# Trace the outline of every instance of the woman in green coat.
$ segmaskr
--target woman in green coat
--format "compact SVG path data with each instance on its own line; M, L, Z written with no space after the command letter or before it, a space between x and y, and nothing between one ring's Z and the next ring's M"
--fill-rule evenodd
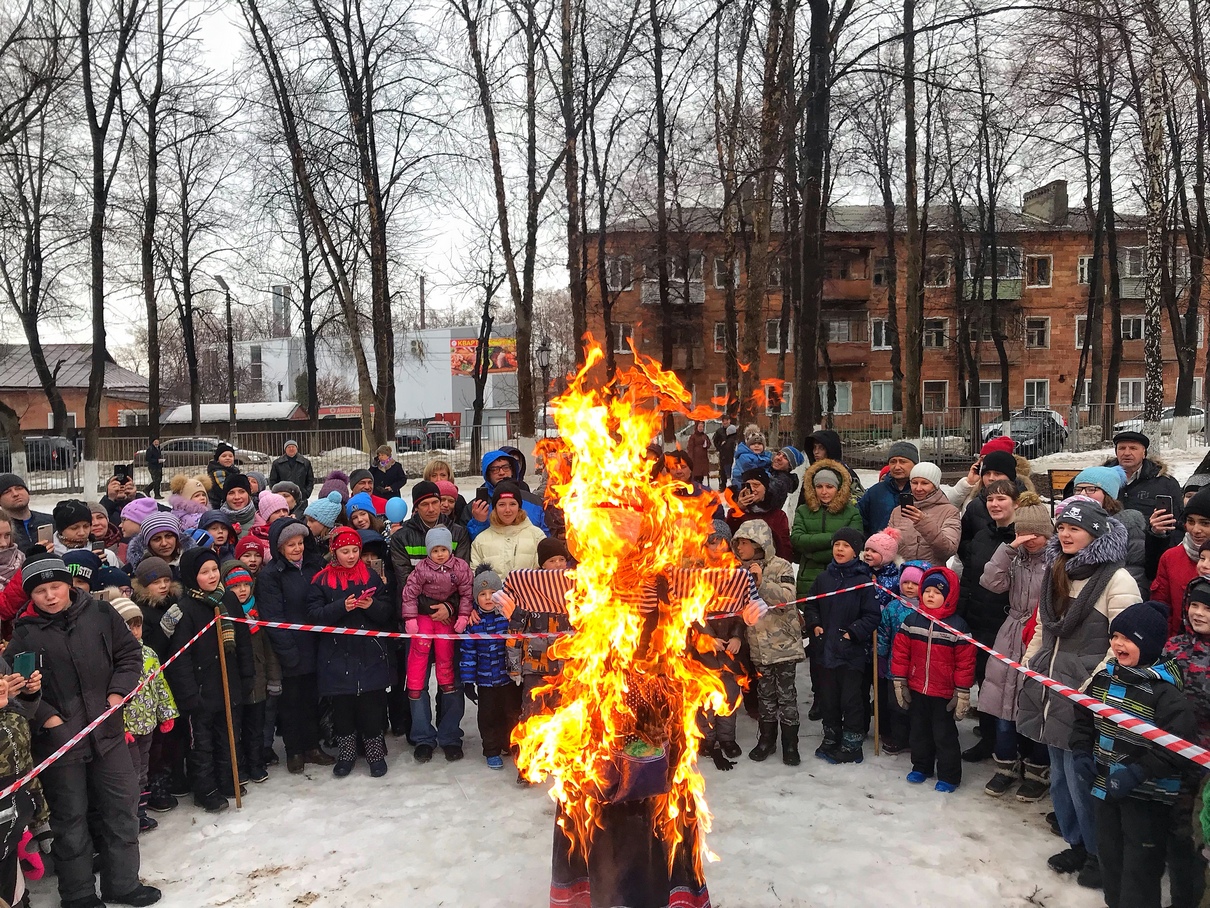
M791 542L799 564L796 587L798 597L807 595L816 577L826 568L832 557L832 536L840 527L849 526L861 531L863 526L860 512L851 501L851 479L847 468L838 462L830 459L822 459L814 462L805 472L802 493L804 502L796 511L791 534Z

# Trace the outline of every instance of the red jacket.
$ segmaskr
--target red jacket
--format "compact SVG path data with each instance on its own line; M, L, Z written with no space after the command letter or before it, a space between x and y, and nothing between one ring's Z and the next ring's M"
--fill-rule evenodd
M927 615L934 615L958 631L970 633L965 621L955 614L959 595L959 578L947 568L935 567L925 572L921 582L922 593L924 580L931 575L941 574L949 583L950 589L943 606L936 610L913 611L904 620L892 646L891 673L894 679L906 679L911 690L918 694L946 699L952 698L956 689L969 690L975 679L976 647L964 639L932 622Z
M1150 599L1165 602L1169 607L1169 639L1182 633L1182 611L1185 592L1190 581L1197 576L1197 562L1190 559L1182 543L1167 550L1160 558L1155 578L1150 589Z

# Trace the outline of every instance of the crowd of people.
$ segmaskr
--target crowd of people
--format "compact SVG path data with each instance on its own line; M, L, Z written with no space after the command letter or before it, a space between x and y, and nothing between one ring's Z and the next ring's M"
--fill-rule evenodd
M572 568L561 515L536 480L531 490L523 452L507 447L483 455L482 484L469 502L459 492L449 462L433 458L411 482L387 446L363 469L318 476L292 439L267 475L243 470L232 447L221 443L205 472L176 475L161 501L159 475L143 495L128 470L116 468L99 503L64 498L48 514L31 510L29 490L17 474L0 474L0 611L6 643L0 669L0 787L11 783L145 683L136 695L4 805L0 900L27 905L23 876L41 854L51 854L64 908L153 904L161 893L140 881L138 838L187 796L199 810L218 813L279 766L296 775L316 765L347 778L362 760L371 779L388 774L388 740L406 738L416 764L463 759L465 703L475 702L484 765L504 770L516 722L553 703L549 682L562 668L548 637L455 640L466 632L556 634L572 630L565 615L530 612L504 591L511 570ZM1053 505L1042 501L1011 439L993 439L952 487L909 441L891 445L882 477L865 490L833 431L773 451L755 425L741 432L727 420L712 439L698 423L682 449L649 448L651 479L718 502L709 547L747 569L760 618L712 620L694 629L688 650L723 679L733 710L700 716L701 758L729 772L742 756L734 710L746 709L759 725L750 760L801 764L798 662L810 661L808 722L822 723L816 757L834 765L863 763L874 721L885 753L911 756L906 782L950 794L978 763L987 796L1054 803L1049 823L1067 845L1050 859L1051 869L1103 890L1109 908L1158 906L1165 868L1175 908L1199 905L1206 880L1200 844L1201 773L1195 766L1035 683L968 642L970 638L1131 715L1210 748L1210 475L1195 475L1182 487L1149 452L1145 435L1120 432L1111 462L1083 469ZM408 633L408 640L291 631L250 620ZM975 718L975 745L962 751L957 724ZM224 699L230 701L236 750L232 761ZM712 490L711 449L718 451L718 492Z

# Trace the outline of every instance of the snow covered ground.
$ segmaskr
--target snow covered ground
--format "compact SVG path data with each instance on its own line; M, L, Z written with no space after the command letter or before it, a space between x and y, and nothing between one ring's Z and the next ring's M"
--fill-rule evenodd
M473 706L467 704L465 761L416 765L404 739L390 739L389 775L374 781L362 762L349 779L336 780L329 770L311 767L300 777L275 767L268 783L251 786L243 809L211 817L185 801L175 812L159 815L160 829L141 837L144 880L165 890L164 908L211 906L461 906L533 908L547 903L553 806L543 787L519 789L511 762L502 773L488 770L480 755ZM707 841L722 860L707 867L707 879L717 908L896 906L900 908L970 905L982 908L1094 908L1104 900L1046 869L1046 857L1064 847L1042 820L1049 802L1028 805L984 796L981 788L992 772L990 763L964 767L966 781L955 795L905 783L909 757L874 757L868 741L864 765L834 767L810 756L819 742L819 723L804 723L801 767L786 768L776 756L762 765L742 757L732 773L704 767L716 830ZM741 714L739 740L748 749L755 743L756 723ZM53 879L34 884L35 904L54 903ZM963 723L964 747L971 743L972 722ZM799 672L800 694L809 687L805 668Z

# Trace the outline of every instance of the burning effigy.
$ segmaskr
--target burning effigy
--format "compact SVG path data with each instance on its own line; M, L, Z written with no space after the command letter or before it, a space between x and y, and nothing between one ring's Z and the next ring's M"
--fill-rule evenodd
M550 905L704 908L710 904L702 864L714 858L704 843L712 822L703 779L696 766L700 711L730 712L722 678L696 658L692 643L711 614L744 612L754 622L758 607L749 601L750 580L725 547L708 548L718 501L712 494L687 495L687 487L666 474L652 475L648 449L668 411L704 419L677 378L636 352L635 365L604 384L589 377L603 356L594 344L584 367L552 406L560 438L539 444L548 466L548 493L566 517L567 543L576 565L556 580L545 572L514 571L506 586L521 608L565 608L574 631L551 644L551 656L562 661L562 670L539 695L546 707L523 721L514 732L519 772L530 781L548 780L556 812Z

